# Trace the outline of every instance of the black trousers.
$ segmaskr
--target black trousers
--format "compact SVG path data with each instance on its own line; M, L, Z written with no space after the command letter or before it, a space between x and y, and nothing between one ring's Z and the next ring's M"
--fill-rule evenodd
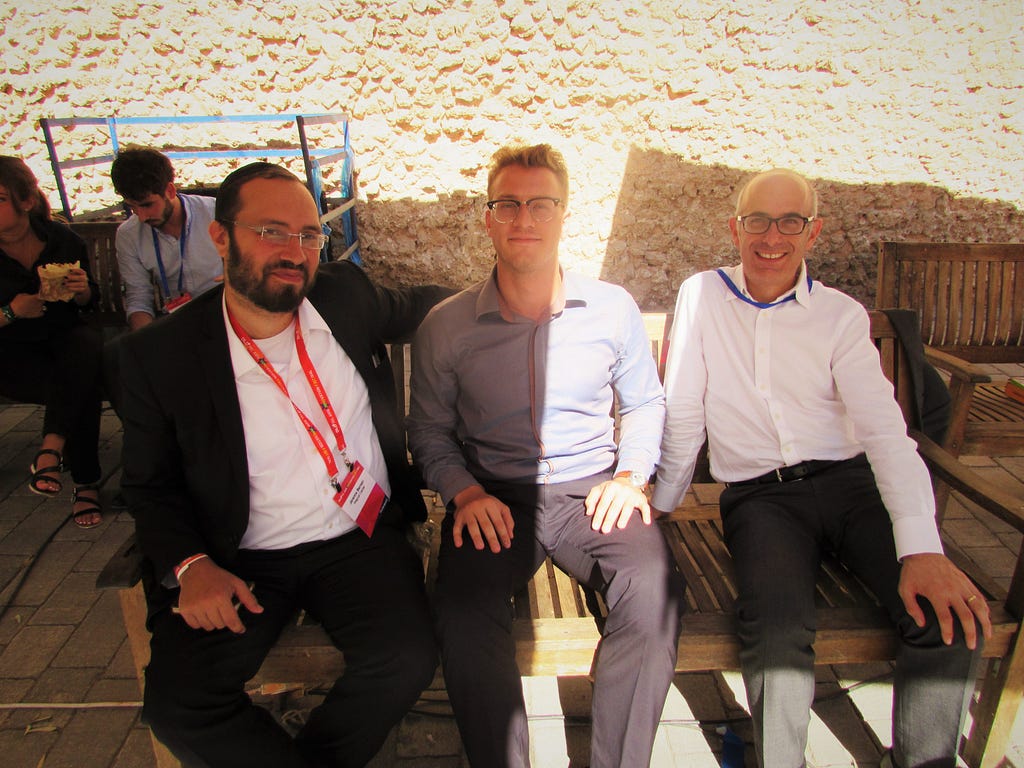
M266 768L363 766L377 753L388 734L431 681L438 661L423 583L422 565L400 530L380 524L370 539L358 530L338 538L278 551L242 551L235 574L254 584L253 592L265 610L259 615L240 610L246 633L194 630L168 609L152 617L151 661L147 669L143 714L155 733L187 766ZM345 657L345 670L294 740L261 708L253 704L243 690L298 607L302 607L317 618Z
M922 629L910 617L897 590L900 576L891 523L866 459L861 455L797 482L727 487L720 502L725 540L734 560L738 582L737 607L742 669L754 726L756 751L763 768L796 768L803 765L814 686L815 586L823 552L832 552L875 594L899 632L901 643L894 679L893 748L896 764L907 767L952 768L980 653L967 648L958 621L953 645L944 646L936 616L927 602L920 601L928 622Z
M32 344L0 344L1 373L0 378L0 395L21 402L45 405L43 434L58 434L65 438L64 458L76 485L97 482L101 477L101 470L98 458L98 445L101 402L101 373L102 339L98 330L86 325L78 325L64 333L54 334L47 340Z

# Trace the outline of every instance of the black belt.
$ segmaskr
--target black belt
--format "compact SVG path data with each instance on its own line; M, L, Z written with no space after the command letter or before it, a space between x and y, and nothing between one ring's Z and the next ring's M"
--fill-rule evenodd
M782 483L800 480L848 460L810 460L793 465L782 467L771 471L757 477L745 480L725 483L728 486L737 486L773 483Z

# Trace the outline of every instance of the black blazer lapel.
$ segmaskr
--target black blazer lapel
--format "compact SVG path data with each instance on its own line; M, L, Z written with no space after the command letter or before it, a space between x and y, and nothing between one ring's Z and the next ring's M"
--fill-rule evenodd
M232 517L237 520L241 518L248 524L249 495L248 468L243 425L228 343L227 330L224 324L221 301L208 303L201 320L200 332L196 341L196 353L199 363L196 379L200 383L200 392L205 392L210 399L215 420L210 426L210 440L219 438L224 447L223 456L227 463L222 476L232 489L231 498Z

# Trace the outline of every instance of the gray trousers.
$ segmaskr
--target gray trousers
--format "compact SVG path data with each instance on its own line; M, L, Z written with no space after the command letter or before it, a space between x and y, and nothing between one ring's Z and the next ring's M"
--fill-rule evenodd
M685 588L658 525L645 526L636 515L625 529L605 534L592 531L582 503L591 487L609 476L604 474L577 481L545 486L490 486L487 491L510 506L516 524L511 548L496 554L487 549L477 551L467 537L460 549L452 541L452 514L448 515L443 526L436 597L436 618L446 685L469 761L476 768L519 768L530 765L527 722L512 633L511 597L530 580L547 555L575 579L604 595L609 611L597 659L592 708L591 767L648 766L660 715L673 677Z
M803 765L810 709L814 692L815 582L823 552L832 552L872 590L888 613L902 638L894 680L893 725L893 757L901 768L954 766L967 703L973 689L978 653L967 649L959 623L953 645L944 646L932 607L921 601L928 623L920 629L906 611L897 591L900 574L889 517L879 495L867 460L860 456L797 482L727 487L720 500L725 538L736 566L739 595L737 605L743 675L754 725L756 749L762 768L793 768Z

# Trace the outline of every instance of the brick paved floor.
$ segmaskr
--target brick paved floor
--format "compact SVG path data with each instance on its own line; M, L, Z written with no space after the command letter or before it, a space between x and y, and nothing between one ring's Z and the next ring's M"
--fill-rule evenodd
M95 576L132 529L128 516L107 514L103 526L86 532L68 523L69 493L50 500L31 494L26 487L27 470L37 446L42 410L33 406L0 405L0 604L7 607L0 620L0 765L16 768L151 768L155 766L148 729L138 721L139 692L115 594L95 590ZM808 757L818 766L875 766L888 737L891 694L887 665L848 665L819 669ZM678 676L667 701L652 763L656 768L718 766L722 742L714 727L727 722L747 743L746 766L755 765L739 675L691 674ZM524 681L529 705L535 768L580 768L588 759L590 687L586 679L531 678ZM466 766L443 688L437 680L390 738L370 768L462 768ZM1022 536L1003 524L956 501L948 511L946 528L969 555L990 564L1007 584ZM963 460L1014 494L1024 495L1024 457L968 457ZM120 432L116 417L105 412L102 437L102 466L113 470L101 495L107 505L116 490ZM314 705L317 697L291 694L267 702L285 713ZM1024 768L1024 718L1019 718L1014 742L1004 766ZM80 705L73 708L57 708L59 703Z

